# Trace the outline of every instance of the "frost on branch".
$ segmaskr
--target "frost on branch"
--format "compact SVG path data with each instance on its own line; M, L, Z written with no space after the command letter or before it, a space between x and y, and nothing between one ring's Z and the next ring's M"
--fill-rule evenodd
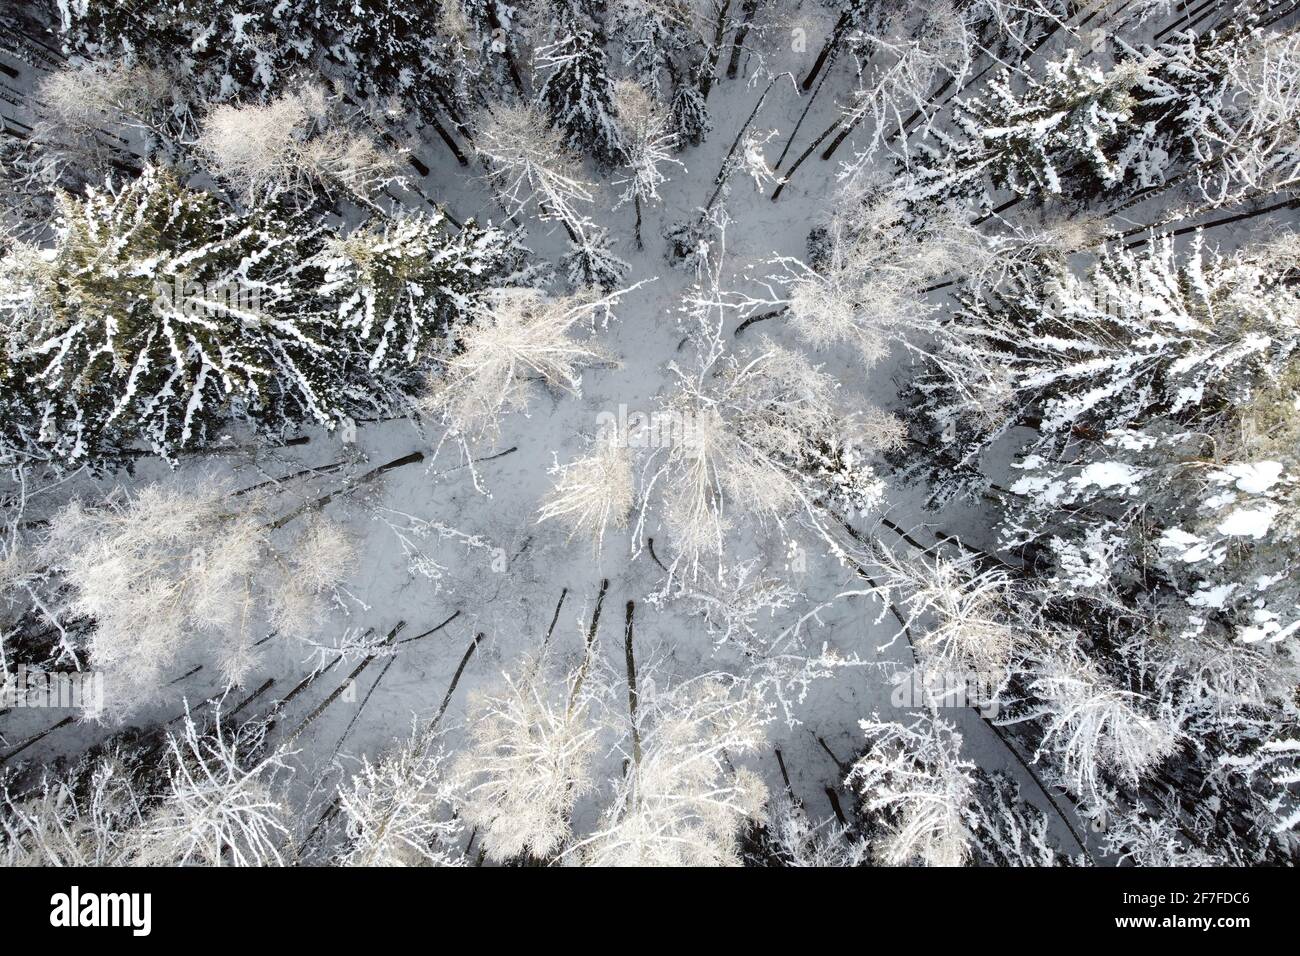
M31 793L15 793L0 779L0 862L8 866L120 866L127 862L128 851L121 836L139 826L141 815L139 796L135 791L127 759L114 751L92 761L82 760L64 776L46 775Z
M952 559L942 556L903 558L884 548L875 549L876 563L882 573L872 575L877 584L870 589L886 605L905 606L904 625L923 666L930 671L979 675L998 687L1004 682L1018 640L1011 585L1006 573L998 569L980 569L976 556L968 554ZM896 593L902 602L892 600Z
M612 360L600 347L580 340L572 334L582 322L592 326L601 310L606 310L616 297L594 298L588 295L553 298L532 289L491 289L471 321L457 329L457 346L442 358L443 369L430 380L428 391L421 401L422 410L470 441L496 436L503 415L527 407L533 381L538 381L555 390L581 395L581 368Z
M798 868L851 867L866 865L869 857L869 846L865 841L852 835L847 827L832 820L813 822L802 805L784 793L772 800L765 827L762 832L763 848L776 859L775 865Z
M538 521L557 520L568 529L570 536L590 539L597 554L601 551L608 528L625 528L633 507L635 488L631 451L618 441L602 435L597 437L589 454L562 465L557 464L551 471L557 476L554 486L542 501L538 515Z
M659 413L667 420L682 423L682 437L651 456L646 488L659 487L664 518L680 554L691 568L707 553L720 553L725 532L732 526L732 513L780 526L795 513L812 516L824 505L849 513L866 512L879 501L884 489L866 459L883 435L854 427L860 421L837 395L838 384L830 375L797 353L763 339L755 350L703 353L696 370L675 369L678 383Z
M253 866L284 865L293 814L276 777L288 770L282 751L263 752L265 726L249 724L234 730L223 727L219 712L209 731L201 731L187 712L182 735L168 734L166 746L169 785L157 805L127 840L132 864L145 866L218 865Z
M947 330L936 317L940 306L926 297L927 288L951 273L978 275L992 267L994 254L991 243L958 216L935 214L918 225L909 225L901 193L875 185L860 185L842 189L836 196L836 212L820 232L813 266L789 257L775 260L781 271L772 277L780 286L794 332L813 348L828 351L840 346L853 346L870 368L887 356L891 344L905 343L914 348L925 347L924 337L944 337ZM944 352L949 344L942 340L930 347Z
M1097 665L1072 646L1054 647L1035 661L1027 680L1038 704L1023 718L1040 721L1044 730L1036 758L1050 755L1061 783L1083 801L1085 810L1096 813L1108 805L1114 792L1112 781L1135 788L1144 775L1177 750L1180 734L1172 714L1143 695L1115 686Z
M457 759L453 769L462 782L461 815L469 825L478 828L487 859L500 862L525 858L544 860L554 856L571 838L571 819L576 801L594 787L592 764L596 755L599 726L593 719L593 695L599 692L588 678L593 663L589 656L568 676L556 675L543 658L525 658L517 680L505 674L501 688L472 702L470 728L473 743Z
M163 70L107 59L73 62L43 77L35 94L40 104L38 122L31 135L41 161L56 168L44 170L47 177L69 178L79 185L91 179L100 179L121 161L117 129L149 131L168 141L162 125L172 97L172 82Z
M464 828L452 812L455 791L445 769L446 756L426 733L413 733L408 742L398 744L373 763L363 757L361 766L337 795L345 830L345 844L335 861L342 866L463 866L459 844Z
M768 792L753 771L733 767L732 761L758 749L764 742L765 710L744 687L709 674L642 701L638 746L625 777L616 783L615 792L596 832L573 846L584 866L739 866L741 830L760 816Z
M660 201L659 189L668 179L663 167L669 164L683 165L671 156L678 144L678 136L669 130L667 112L656 103L635 83L620 81L614 89L625 142L625 174L611 183L624 188L614 209L631 201L634 205L636 216L634 235L639 249L641 245L641 226L642 204Z
M843 121L854 129L868 119L854 156L844 163L841 176L858 176L909 120L922 120L921 129L928 129L936 108L931 95L942 83L960 89L971 70L981 39L972 20L978 5L935 0L917 4L884 4L862 16L864 5L850 4L850 13L857 12L857 26L846 38L858 62L857 83ZM908 139L901 139L901 147L907 162ZM909 19L919 11L919 21Z
M872 840L873 855L884 865L962 866L971 857L973 836L966 822L975 798L974 764L960 757L962 739L953 725L934 716L919 716L909 725L872 719L859 722L870 743L867 752L854 763L845 782L861 796L863 813L880 834Z
M488 177L507 215L513 218L533 206L544 220L557 220L573 228L587 219L579 207L594 200L593 185L582 180L578 158L564 145L561 135L549 126L545 114L534 105L497 104L478 117L475 148L488 164Z

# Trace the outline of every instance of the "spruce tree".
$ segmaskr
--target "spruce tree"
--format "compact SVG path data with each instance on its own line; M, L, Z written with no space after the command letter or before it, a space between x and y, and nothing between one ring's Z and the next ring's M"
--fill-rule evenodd
M1046 65L1044 78L1027 78L1020 90L1009 73L989 82L989 93L959 103L953 108L957 134L932 133L937 145L923 144L923 157L918 175L918 195L937 200L974 199L991 208L996 189L1041 200L1057 197L1080 201L1120 184L1126 174L1122 159L1130 158L1142 147L1127 140L1145 134L1128 126L1135 105L1132 90L1142 70L1130 64L1105 73L1100 67L1084 65L1073 50L1058 61Z
M325 282L320 292L334 302L340 329L357 338L360 347L368 356L368 368L372 373L389 366L417 367L440 337L478 305L479 298L489 284L498 283L517 265L516 250L507 234L468 221L460 231L450 236L444 216L413 214L394 220L375 220L347 236L330 241L324 254Z
M540 63L549 71L538 93L538 100L545 105L553 124L564 131L568 145L589 155L606 167L618 165L623 157L624 149L614 104L614 86L608 71L603 36L586 16L576 9L563 4L557 11L558 20L553 42L539 51Z
M332 318L314 303L309 291L319 283L319 268L312 264L319 236L261 209L243 215L226 211L212 195L183 187L171 172L150 167L140 178L119 189L90 190L84 198L64 197L55 246L43 256L17 249L6 264L16 275L5 312L12 353L39 413L38 443L56 456L76 463L112 447L142 440L165 456L209 440L214 429L237 413L273 429L305 420L328 422L343 412L347 349L334 340Z

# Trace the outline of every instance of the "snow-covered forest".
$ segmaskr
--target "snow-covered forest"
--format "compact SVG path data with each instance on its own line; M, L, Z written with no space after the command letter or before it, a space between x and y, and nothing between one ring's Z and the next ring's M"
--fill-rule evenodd
M7 865L1249 866L1297 863L1300 817L1300 2L1279 0L3 0L0 14L0 861Z

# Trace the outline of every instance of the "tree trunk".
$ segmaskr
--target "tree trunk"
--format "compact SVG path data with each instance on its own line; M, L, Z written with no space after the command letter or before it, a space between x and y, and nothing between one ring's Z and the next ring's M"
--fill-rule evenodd
M490 0L487 6L488 19L489 25L494 31L500 31L505 48L503 54L507 64L508 73L520 96L526 97L526 93L518 67L506 33L502 28L500 19L497 12L497 5L496 0Z
M779 169L810 110L830 71L824 73L813 92L809 97L780 155L773 166L774 170Z
M429 123L434 127L435 131L453 154L460 166L468 166L468 160L456 142L435 116L430 116L428 119Z
M782 316L788 312L788 307L783 307L772 310L752 316L744 320L733 332L733 337L739 337L748 327L759 322Z
M639 730L637 718L638 698L633 642L634 601L628 600L626 604L625 635L625 662L627 679L629 711L633 749L633 765L639 768L642 756Z
M836 52L843 32L848 27L849 15L845 12L840 17L823 46L809 73L801 83L801 88L806 92L816 80L832 54Z
M817 137L797 159L784 176L771 197L771 201L776 201L797 170L803 163L820 145L823 141L841 125L842 121L841 117Z
M1300 198L1291 198L1256 209L1243 212L1208 222L1184 227L1165 234L1174 237L1219 226L1248 220L1280 209L1300 207ZM1145 244L1148 239L1138 239L1126 243L1124 248L1128 249ZM1149 226L1142 229L1153 229L1157 226Z
M715 178L716 187L701 216L701 222L716 202L730 174L731 161L745 133L761 108L776 78L774 78L768 84L755 105L747 119L738 132Z
M336 700L345 692L347 688L379 655L380 649L391 646L395 638L405 626L406 621L399 621L390 631L379 647L366 655L337 687L301 721L297 727L288 735L287 740L294 740Z
M720 55L726 27L726 18L732 0L725 0L717 7L718 13L716 21L713 41L710 45L700 76L700 91L702 99L707 101L715 78L715 73Z
M1220 4L1222 0L1206 0L1201 6L1189 11L1190 4L1186 3L1180 5L1180 9L1176 11L1174 19L1164 27L1154 34L1152 42L1157 44L1167 35L1175 30L1190 29L1206 12Z
M844 827L848 827L850 822L846 819L837 794L831 787L827 786L824 789L832 808L834 814L839 824Z
M757 0L744 0L742 6L741 23L736 32L731 54L727 70L728 79L733 79L737 76L739 60L742 52L744 42L749 32L752 20L757 8Z
M860 112L850 123L846 125L820 156L823 161L829 160L839 146L854 130L864 117L866 113Z
M560 597L557 603L554 614L543 641L543 649L547 646L557 624L559 615L567 594L567 587L563 587L561 593Z
M438 710L425 729L424 734L426 740L431 737L446 712L465 669L478 647L485 638L485 633L478 632L461 659Z
M303 505L281 518L274 521L268 526L268 530L278 530L308 511L321 509L337 496L349 493L387 472L406 465L425 461L425 453L416 451L390 461L371 470L345 486Z

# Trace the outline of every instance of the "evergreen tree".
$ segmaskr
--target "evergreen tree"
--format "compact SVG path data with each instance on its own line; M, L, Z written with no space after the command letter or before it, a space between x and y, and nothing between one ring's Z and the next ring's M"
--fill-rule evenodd
M587 24L588 20L565 5L556 11L559 19L554 32L555 40L538 51L540 63L548 72L538 92L538 101L545 105L553 124L565 132L567 143L573 148L588 154L606 167L618 166L624 155L623 138L618 124L614 102L614 85L608 73L603 35Z
M705 102L696 82L687 82L678 86L670 105L670 127L681 145L700 145L712 126Z
M1135 858L1174 859L1193 851L1220 862L1277 862L1286 859L1287 780L1294 774L1295 754L1282 742L1294 734L1292 696L1298 669L1295 570L1296 489L1300 484L1294 416L1300 379L1300 315L1294 238L1264 243L1225 256L1204 248L1199 237L1184 257L1168 237L1141 251L1109 251L1081 278L1060 258L1036 260L999 288L968 295L957 319L967 351L936 356L912 397L925 407L931 430L916 429L944 489L960 484L997 491L999 548L1027 559L1016 599L1026 633L1051 633L1050 641L1015 639L1015 702L1008 719L1050 779L1071 792L1099 825L1112 827L1107 846ZM1013 455L1010 487L991 486L981 459L988 452Z
M83 460L114 444L142 439L164 455L206 441L213 429L237 410L274 428L305 419L328 422L343 411L347 351L331 341L331 318L309 297L320 271L311 262L319 236L258 210L246 215L228 213L211 195L184 188L171 173L150 167L141 178L117 190L91 190L83 200L65 196L56 245L47 256L24 255L7 263L19 271L18 294L7 304L6 322L26 386L39 396L40 443L69 461Z
M430 117L444 111L457 125L473 110L476 98L471 91L477 78L478 63L466 23L456 0L424 0L414 3L391 0L353 0L349 3L322 5L317 28L323 45L345 64L352 87L363 96L399 98L404 107L413 107L417 117Z
M368 353L371 373L392 365L417 366L446 331L478 307L480 295L492 283L501 284L517 264L517 250L505 233L468 222L458 233L448 236L446 219L438 214L427 216L415 214L391 221L375 220L347 236L329 241L322 259L325 275L321 293L336 303L339 328L357 338L362 349Z
M508 80L521 97L525 92L519 64L520 52L527 47L523 3L511 3L506 0L460 0L459 6L466 20L470 33L476 40L478 57L501 87Z
M616 0L613 9L612 37L622 45L624 65L628 67L634 80L653 99L663 99L666 85L677 86L681 73L676 59L692 42L686 26L691 22L691 12L687 0Z
M923 143L917 182L917 196L935 200L976 199L986 208L993 206L995 190L1007 190L1018 196L1045 200L1054 196L1081 201L1122 182L1125 174L1124 161L1139 153L1141 145L1126 140L1131 135L1145 135L1128 127L1134 105L1132 90L1142 70L1130 64L1105 73L1099 66L1085 66L1074 51L1046 65L1044 78L1026 77L1023 90L1018 90L1010 73L990 81L988 93L955 105L956 136L933 131L937 146Z
M275 93L286 79L307 67L317 53L314 4L307 0L252 0L246 3L229 0L165 0L142 7L101 0L58 3L62 39L66 53L92 58L125 56L128 60L163 69L176 79L181 124L211 101L262 99Z

